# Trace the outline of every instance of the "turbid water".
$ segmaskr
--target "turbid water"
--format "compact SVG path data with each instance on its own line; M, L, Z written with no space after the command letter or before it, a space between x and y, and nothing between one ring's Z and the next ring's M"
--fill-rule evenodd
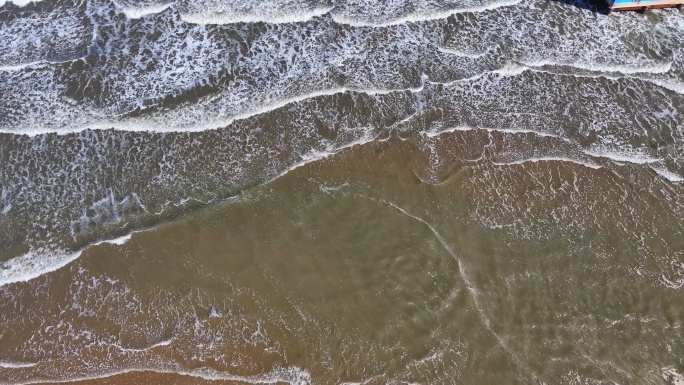
M605 15L592 4L529 0L342 1L170 1L44 0L36 3L0 5L0 383L153 384L293 383L302 384L674 384L684 380L684 20L680 10Z

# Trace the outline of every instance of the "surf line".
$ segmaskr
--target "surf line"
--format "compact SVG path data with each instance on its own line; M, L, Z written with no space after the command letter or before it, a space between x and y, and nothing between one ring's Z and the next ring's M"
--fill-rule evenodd
M479 303L477 290L474 286L470 277L468 276L466 267L461 259L453 250L437 230L425 220L408 212L402 208L391 202L382 200L383 202L405 215L415 220L420 222L427 227L434 235L441 245L452 257L455 261L460 275L465 284L468 291L471 295L475 308L482 323L495 339L512 361L522 369L531 375L536 380L541 383L542 382L538 375L515 354L513 352L491 326L491 322L482 309Z

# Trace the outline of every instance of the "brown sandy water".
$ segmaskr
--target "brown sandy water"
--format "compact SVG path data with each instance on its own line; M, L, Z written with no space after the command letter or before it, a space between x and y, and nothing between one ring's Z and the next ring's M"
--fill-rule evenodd
M570 162L542 161L500 165L476 158L488 147L489 157L501 156L505 137L532 136L481 131L454 131L433 137L395 138L357 146L297 168L238 197L150 230L135 233L124 244L102 244L88 248L75 263L35 279L2 287L3 358L32 367L0 369L0 375L11 383L39 382L61 376L76 378L126 370L181 372L194 377L138 372L76 383L202 383L214 377L248 382L379 383L662 383L663 369L680 367L683 351L681 291L666 285L684 246L681 230L683 191L642 168L608 162L596 169ZM438 152L440 164L430 163Z
M56 383L105 384L681 384L684 362L684 21L679 10L605 15L596 5L579 1L495 0L378 1L374 0L174 0L44 0L22 6L0 4L0 384Z

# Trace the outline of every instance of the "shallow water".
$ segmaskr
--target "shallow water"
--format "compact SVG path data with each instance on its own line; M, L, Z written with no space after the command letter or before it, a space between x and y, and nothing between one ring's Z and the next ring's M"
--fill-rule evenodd
M7 2L0 11L0 383L257 383L668 384L684 373L683 299L684 273L684 117L684 18L678 10L602 15L588 5L533 1L329 2L128 2L46 0L19 7Z

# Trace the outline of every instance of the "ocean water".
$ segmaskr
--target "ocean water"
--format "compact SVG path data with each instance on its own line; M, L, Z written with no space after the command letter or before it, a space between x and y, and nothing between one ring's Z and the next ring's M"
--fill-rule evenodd
M45 0L0 3L0 384L9 384L473 384L684 384L684 14L676 9L606 15L597 4L572 1L512 0L178 0L174 1Z

